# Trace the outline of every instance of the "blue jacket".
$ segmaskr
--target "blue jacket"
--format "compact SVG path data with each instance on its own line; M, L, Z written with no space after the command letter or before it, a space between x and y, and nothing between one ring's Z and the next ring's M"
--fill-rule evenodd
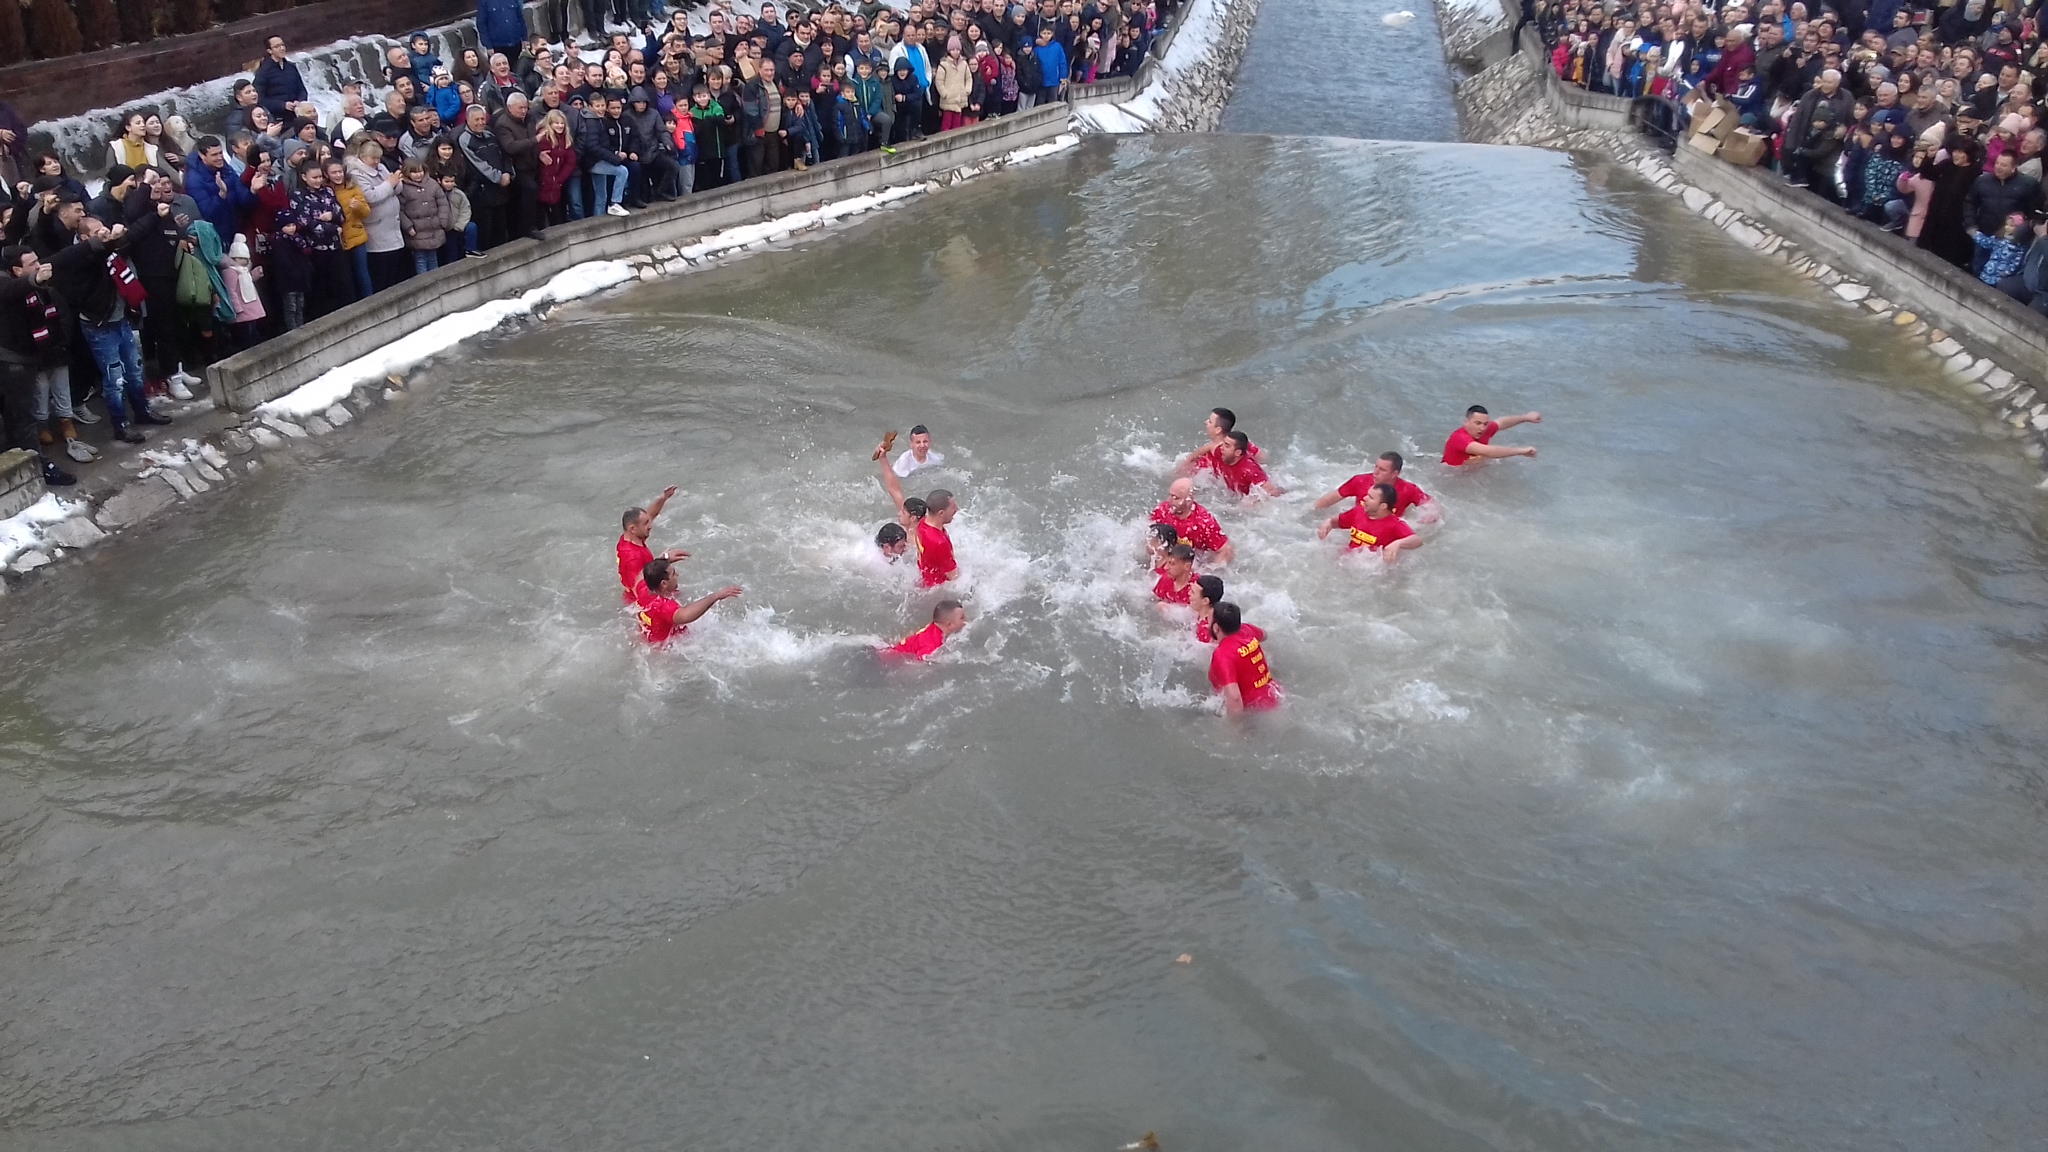
M258 65L253 76L253 84L258 94L258 103L276 119L285 117L287 103L299 103L308 99L308 93L300 72L289 60L279 63L266 57Z
M431 87L426 90L429 94L431 104L439 115L442 125L447 126L458 124L464 110L462 106L459 90L452 84L446 87Z
M1065 48L1056 39L1037 46L1035 50L1042 76L1042 88L1048 92L1055 90L1068 79L1068 58Z
M195 156L188 163L185 176L185 191L195 202L203 219L212 226L217 234L232 241L233 236L243 231L241 220L244 213L254 210L258 204L257 198L231 168L225 167L217 171L208 167ZM216 184L215 176L226 186L227 193L224 198Z
M476 25L480 42L488 48L517 45L525 40L528 33L520 0L478 0L476 12Z

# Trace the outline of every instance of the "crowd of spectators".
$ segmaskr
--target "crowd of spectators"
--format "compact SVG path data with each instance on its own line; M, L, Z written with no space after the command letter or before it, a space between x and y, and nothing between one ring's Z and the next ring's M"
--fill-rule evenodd
M1896 0L1843 0L1839 5L1768 0L1711 4L1696 0L1543 0L1523 9L1551 49L1550 63L1560 78L1599 93L1682 103L1696 91L1731 102L1742 126L1770 139L1766 159L1783 178L1975 274L1987 283L2048 316L2048 216L2043 216L2043 152L2048 146L2040 105L2048 90L2048 43L2042 40L2039 0L1958 0L1944 7L1922 8Z
M74 482L51 456L89 462L99 453L78 434L98 396L117 442L146 442L141 426L171 422L151 408L151 397L189 398L203 365L438 267L591 214L624 215L652 203L893 145L1065 98L1068 87L1135 73L1180 0L919 0L903 10L873 0L806 11L763 3L757 17L718 3L698 33L684 11L662 12L659 0L581 0L575 17L602 35L569 35L561 44L529 31L518 0L478 0L479 47L444 61L423 32L388 50L380 83L346 85L337 108L323 117L282 37L272 36L252 75L236 82L221 130L205 134L145 109L126 113L107 148L104 186L95 194L52 153L27 151L27 127L0 104L0 178L12 194L0 207L0 390L8 444L42 452L49 483ZM558 0L554 27L570 26L566 0Z

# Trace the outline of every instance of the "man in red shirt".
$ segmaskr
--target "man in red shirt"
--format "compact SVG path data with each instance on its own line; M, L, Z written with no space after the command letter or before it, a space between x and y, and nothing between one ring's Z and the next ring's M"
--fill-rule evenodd
M737 586L729 586L685 605L673 598L679 584L677 575L670 561L658 558L648 564L641 575L637 618L644 638L651 644L661 644L687 631L687 625L702 617L717 602L741 595L743 590Z
M919 568L924 587L934 587L944 584L958 572L951 538L945 529L957 512L957 502L949 490L939 489L931 492L925 499L926 510L915 529Z
M646 544L654 522L678 489L671 484L646 508L630 508L622 515L622 534L617 544L618 574L623 589L622 600L629 605L635 602L637 584L645 567L657 558ZM672 561L686 558L691 554L681 549L671 549L661 554L661 559Z
M1318 528L1318 539L1326 538L1333 529L1344 528L1350 531L1349 549L1365 548L1382 553L1386 564L1393 565L1402 551L1411 551L1422 546L1423 540L1393 511L1397 493L1392 485L1378 484L1370 489L1361 503L1331 519Z
M1212 625L1218 641L1210 663L1209 680L1222 697L1226 715L1236 715L1243 711L1277 708L1280 702L1279 687L1271 675L1263 646L1265 635L1261 629L1242 622L1239 606L1229 602L1220 602L1214 606Z
M1195 578L1193 569L1195 553L1193 549L1183 544L1176 544L1165 550L1162 573L1155 585L1154 592L1156 598L1167 603L1184 605L1189 603L1190 589Z
M1232 409L1218 407L1212 410L1205 420L1204 431L1207 438L1206 443L1182 459L1180 466L1181 471L1198 471L1204 468L1214 467L1214 457L1225 439L1235 426L1236 418ZM1256 459L1261 454L1257 445L1247 443L1247 452Z
M1464 424L1451 434L1444 449L1443 464L1460 467L1474 457L1482 460L1521 456L1535 458L1538 451L1533 447L1508 447L1492 445L1491 440L1498 432L1525 423L1540 423L1543 417L1537 412L1504 417L1497 421L1492 420L1486 407L1475 405L1468 408Z
M956 634L963 629L967 618L964 607L959 600L944 599L933 608L932 624L883 651L921 662L940 648L947 637Z
M1261 488L1268 496L1279 496L1285 490L1271 482L1252 450L1248 435L1239 431L1232 431L1226 435L1214 453L1198 457L1195 470L1211 466L1229 490L1240 496L1248 496L1254 486Z
M1229 540L1212 514L1195 500L1193 480L1184 477L1174 480L1170 486L1168 498L1151 512L1150 521L1155 524L1163 524L1173 529L1180 543L1187 544L1198 552L1214 553L1219 560L1226 563L1232 559L1233 553Z
M1363 504L1371 488L1382 483L1393 486L1397 495L1395 505L1396 515L1406 516L1411 507L1417 509L1416 520L1425 523L1435 523L1440 517L1429 496L1417 486L1401 477L1404 460L1399 452L1386 452L1379 456L1371 473L1355 475L1333 492L1318 499L1313 506L1318 510L1330 507L1345 498L1354 498L1354 508Z

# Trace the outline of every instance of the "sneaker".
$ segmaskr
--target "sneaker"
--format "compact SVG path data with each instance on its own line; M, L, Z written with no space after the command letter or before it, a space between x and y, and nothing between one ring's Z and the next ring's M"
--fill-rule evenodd
M98 459L99 453L90 446L79 440L73 439L65 441L65 452L72 460L82 463L87 463Z
M164 378L146 379L145 388L145 396L152 399L166 397L169 393L169 386Z
M142 411L137 414L137 423L141 423L153 425L168 425L174 422L172 417L158 413L144 406Z
M78 481L74 475L61 469L52 461L45 459L42 463L42 473L45 484L49 486L68 486L73 485Z
M171 376L167 381L169 393L172 398L179 401L191 401L194 397L183 378L177 376Z
M148 442L148 436L138 429L131 427L116 427L113 431L113 439L130 444L141 444Z
M628 216L629 212L620 204L612 204L606 210L607 214L612 216L623 217Z
M100 423L100 417L93 414L81 403L73 405L73 418L78 424L93 425Z

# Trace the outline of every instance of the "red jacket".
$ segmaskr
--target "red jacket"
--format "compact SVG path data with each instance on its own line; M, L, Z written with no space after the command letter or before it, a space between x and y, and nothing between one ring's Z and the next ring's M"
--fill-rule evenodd
M567 141L560 143L542 143L539 150L538 201L543 204L554 205L561 202L564 189L569 180L576 178L578 171L577 153Z

